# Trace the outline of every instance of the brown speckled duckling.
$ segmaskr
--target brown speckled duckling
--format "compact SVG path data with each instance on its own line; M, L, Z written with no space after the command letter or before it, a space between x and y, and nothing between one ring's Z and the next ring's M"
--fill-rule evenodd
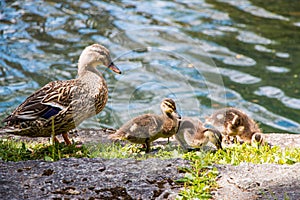
M150 114L144 114L137 117L129 121L119 128L116 133L109 136L110 139L115 140L127 140L133 143L142 144L146 144L146 152L150 152L150 143L155 140L159 138L169 138L177 132L178 128L178 120L180 119L180 115L177 112L175 103L172 99L168 98L162 101L161 106L162 115Z
M190 118L186 117L181 120L180 119L180 124L179 129L176 135L175 134L176 139L184 149L188 150L193 148L197 148L205 146L208 142L210 142L215 145L217 149L222 149L222 135L218 130L205 128L200 120L196 118Z
M4 128L0 129L0 133L6 133L24 136L35 137L51 137L52 129L53 124L54 126L55 135L62 134L66 144L72 144L68 137L68 131L72 130L83 121L99 113L105 107L108 97L108 90L107 85L103 77L101 72L96 69L97 66L102 65L113 70L115 72L120 74L121 72L113 63L111 59L109 50L103 46L98 44L94 44L85 48L80 56L78 63L78 78L70 80L53 81L38 90L30 96L7 117L2 121L7 124Z
M257 142L261 144L265 143L264 142L264 136L263 136L261 131L256 122L243 112L242 111L235 108L230 107L228 108L221 109L212 114L211 116L206 119L206 123L210 124L219 129L223 135L227 137L234 136L234 137L238 136L240 140L244 142L251 143Z

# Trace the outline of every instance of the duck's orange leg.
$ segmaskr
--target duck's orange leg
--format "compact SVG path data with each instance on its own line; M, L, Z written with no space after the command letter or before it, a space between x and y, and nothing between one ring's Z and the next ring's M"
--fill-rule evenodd
M62 136L66 144L67 145L71 145L72 143L69 138L68 135L68 133L64 133L63 135L62 133Z
M54 137L54 141L55 143L59 143L59 139L58 141L57 137Z
M63 134L62 135L66 145L71 145L72 143L69 138L67 133ZM54 142L56 143L60 143L60 141L56 138L58 137L54 137Z

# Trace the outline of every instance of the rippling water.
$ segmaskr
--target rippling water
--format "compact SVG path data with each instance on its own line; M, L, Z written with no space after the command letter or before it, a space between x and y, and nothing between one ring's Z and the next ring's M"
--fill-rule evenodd
M172 1L81 1L28 1L8 3L2 0L0 4L0 110L2 119L34 91L50 81L76 78L77 60L84 47L93 43L101 43L109 48L118 67L123 71L123 75L116 75L107 70L103 73L109 85L110 98L105 110L95 117L83 123L82 127L116 127L139 113L150 112L159 113L159 103L165 97L175 98L180 113L185 116L197 116L202 119L216 109L226 106L234 106L242 109L259 122L265 132L281 132L300 133L300 23L300 4L296 1L288 2L281 0L264 2L256 0L251 1L211 0L194 2L182 0Z

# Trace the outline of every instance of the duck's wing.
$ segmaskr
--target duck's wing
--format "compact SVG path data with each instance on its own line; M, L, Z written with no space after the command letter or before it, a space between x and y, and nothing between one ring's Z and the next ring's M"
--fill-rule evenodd
M131 127L133 131L140 135L144 135L146 137L154 135L162 131L163 127L163 121L161 117L161 116L153 114L146 114L139 117L135 118L134 123L135 125ZM136 128L135 130L133 129Z
M128 137L143 138L148 138L156 134L162 130L163 122L160 116L152 114L145 114L140 116L139 116L131 120L126 123L121 127L120 128L118 132L123 132L124 134L123 135L128 138Z
M75 79L69 81L57 81L51 82L46 85L31 95L6 118L2 121L9 124L13 124L24 121L30 121L38 119L48 119L53 116L57 114L62 110L66 109L70 104L74 95L74 90L77 88Z

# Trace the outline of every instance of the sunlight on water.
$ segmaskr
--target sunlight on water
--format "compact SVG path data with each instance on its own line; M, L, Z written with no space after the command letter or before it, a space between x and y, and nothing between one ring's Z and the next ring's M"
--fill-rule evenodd
M107 2L90 0L85 2L66 0L62 1L31 1L1 2L0 23L0 113L1 120L6 116L30 94L50 81L76 78L77 70L77 60L84 47L93 43L101 43L109 48L115 63L122 71L123 75L116 75L107 70L103 73L109 88L109 101L104 111L91 119L84 122L80 127L118 127L124 122L141 113L160 113L159 105L163 98L170 97L175 100L179 111L183 116L196 116L202 119L217 109L227 106L235 106L245 111L262 125L265 132L283 132L300 133L300 85L299 24L300 20L296 2L289 5L284 1L279 1L274 5L256 1L241 0L193 1L129 1Z

